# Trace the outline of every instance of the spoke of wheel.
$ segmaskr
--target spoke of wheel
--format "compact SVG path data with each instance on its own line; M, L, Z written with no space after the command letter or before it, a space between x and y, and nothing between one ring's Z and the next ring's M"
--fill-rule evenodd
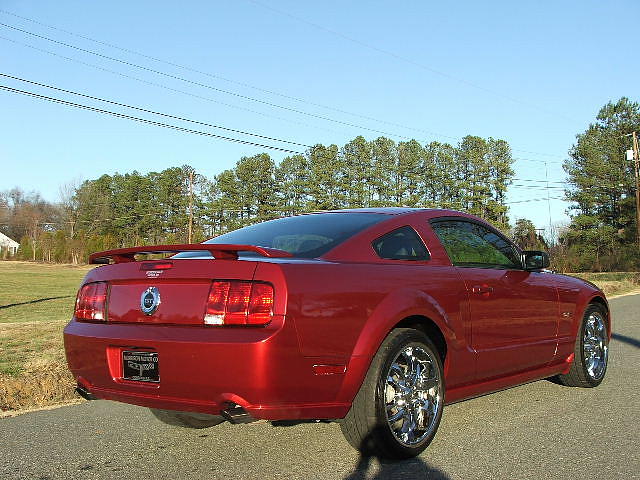
M423 400L418 408L418 413L417 415L418 419L422 418L422 425L419 427L424 430L428 429L432 417L430 404L427 400Z
M429 378L420 380L420 385L419 385L422 390L430 390L435 387L437 387L439 383L438 379L434 376Z
M406 413L406 409L404 408L399 408L396 413L389 417L389 421L390 423L394 423L404 417Z
M401 385L396 378L391 375L387 377L387 385L394 389L395 393L401 390Z
M418 369L418 361L416 357L412 354L407 356L408 362L408 373L407 371L408 376L413 377L414 380L417 375Z
M393 363L390 368L389 373L391 377L395 372L395 374L398 378L400 382L404 382L406 380L406 376L405 372L401 366L397 363Z
M416 363L415 368L416 366L415 373L415 378L416 382L419 381L424 374L426 369L425 362L422 361L416 358Z
M415 415L408 407L405 411L404 420L403 424L401 428L401 432L406 439L405 442L409 443L415 441L415 430L416 426L415 419Z

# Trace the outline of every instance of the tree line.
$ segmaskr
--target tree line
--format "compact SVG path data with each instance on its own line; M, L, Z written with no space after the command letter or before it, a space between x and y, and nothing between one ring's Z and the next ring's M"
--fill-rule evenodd
M25 193L18 188L0 193L0 231L21 242L18 258L58 262L83 263L92 251L144 244L185 243L189 240L197 242L246 225L278 217L329 209L388 206L453 208L475 214L495 224L526 249L550 249L554 267L562 271L582 271L633 270L640 267L640 250L635 238L636 233L634 164L626 160L625 151L631 147L629 132L640 131L640 105L624 97L605 105L585 131L577 135L564 166L569 182L564 196L570 203L570 224L566 225L552 243L538 234L530 220L518 219L513 227L509 226L505 196L514 174L510 147L504 140L466 136L457 145L435 142L423 145L416 141L398 142L382 137L369 141L360 136L342 146L318 144L302 154L287 157L277 163L266 153L240 158L234 167L209 178L187 165L144 174L137 172L102 176L65 190L57 204L46 202L36 193Z
M59 204L53 205L43 201L38 194L26 194L17 189L0 194L0 205L5 233L20 240L20 258L47 261L81 263L92 251L143 244L187 243L190 223L193 243L246 225L279 217L320 210L384 206L435 207L459 209L476 214L504 228L508 226L505 194L513 176L511 151L506 141L468 136L456 145L434 142L424 146L416 141L398 142L382 137L369 141L360 136L341 147L316 145L304 154L286 157L278 164L266 153L241 158L232 169L228 169L209 179L187 165L144 174L137 172L109 175L86 181L66 193Z
M594 122L582 133L578 134L564 166L568 176L569 186L565 193L567 200L571 202L570 213L572 222L562 235L556 257L564 268L574 271L583 270L609 271L614 270L637 270L640 266L640 248L635 238L637 229L635 199L636 187L633 161L627 160L626 151L632 147L630 134L635 131L640 135L640 104L624 97L615 102L610 102L601 108Z

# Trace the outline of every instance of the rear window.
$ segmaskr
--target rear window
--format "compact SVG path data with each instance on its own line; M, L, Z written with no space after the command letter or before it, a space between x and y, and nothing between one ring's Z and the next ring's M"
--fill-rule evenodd
M336 246L357 233L377 223L389 218L389 215L374 213L344 213L310 214L283 218L264 222L242 228L219 236L203 243L210 244L245 244L280 249L291 253L294 257L303 258L315 258L323 255ZM243 252L242 256L253 256L258 255L250 252ZM187 257L192 255L182 253L175 257Z
M411 260L416 261L423 260L429 260L430 256L423 242L413 228L406 226L392 231L373 241L372 245L378 256L383 259L400 260Z

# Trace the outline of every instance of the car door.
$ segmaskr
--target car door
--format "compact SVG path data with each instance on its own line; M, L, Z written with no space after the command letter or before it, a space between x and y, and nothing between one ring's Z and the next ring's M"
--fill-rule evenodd
M558 321L557 293L551 276L543 272L527 271L523 270L521 254L515 246L497 231L483 223L460 217L454 218L432 219L431 225L448 254L451 262L459 272L465 283L469 296L472 337L472 347L476 353L476 379L486 379L511 374L545 365L552 360L556 349Z

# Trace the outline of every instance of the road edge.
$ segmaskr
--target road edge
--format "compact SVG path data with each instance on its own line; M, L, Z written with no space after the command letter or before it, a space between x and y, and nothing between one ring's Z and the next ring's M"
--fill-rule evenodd
M81 398L76 399L70 400L65 402L39 407L17 410L9 410L0 412L0 419L15 417L24 414L42 411L52 410L63 407L81 404L87 402Z

